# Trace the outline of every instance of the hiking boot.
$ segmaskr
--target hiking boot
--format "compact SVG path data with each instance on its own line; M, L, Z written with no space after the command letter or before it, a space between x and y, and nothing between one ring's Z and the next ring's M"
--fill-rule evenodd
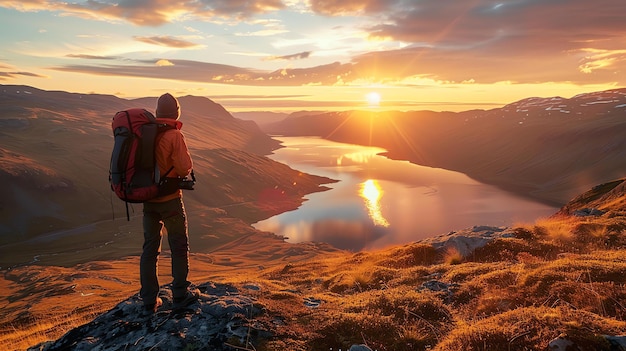
M163 302L161 298L159 297L157 297L155 303L148 304L144 304L144 314L146 315L150 315L156 313L159 307L162 306Z
M186 307L197 301L199 299L200 293L198 289L193 289L192 291L188 290L184 296L183 297L175 298L173 300L173 309L178 309Z

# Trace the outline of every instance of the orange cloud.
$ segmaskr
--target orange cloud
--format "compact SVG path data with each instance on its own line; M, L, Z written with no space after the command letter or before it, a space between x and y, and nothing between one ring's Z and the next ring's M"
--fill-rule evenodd
M50 0L0 0L0 7L9 8L21 11L49 11L71 16L99 20L117 21L122 20L141 26L158 26L172 22L181 17L193 17L209 21L213 20L217 16L240 18L249 18L257 14L278 10L285 7L280 0L264 0L256 1L240 0L218 1L204 1L186 0L173 2L168 0L145 0L141 1L129 0L122 0L114 2L98 1L74 2L62 2Z
M274 71L263 71L226 65L186 60L173 60L167 60L171 65L164 66L156 65L157 61L142 61L137 65L71 65L49 68L60 71L109 76L122 76L169 79L198 82L260 86L298 86L310 84L331 85L337 83L338 77L343 77L346 82L353 79L349 77L353 65L336 63L301 69L282 69Z
M91 55L83 54L67 54L66 57L73 58L86 59L105 60L109 60L118 59L118 57L108 56Z
M441 80L459 82L472 80L478 83L490 83L504 81L523 83L554 82L597 83L614 82L625 85L626 58L619 51L626 46L626 23L623 19L624 2L615 0L551 2L535 1L494 3L489 1L479 0L460 4L455 1L426 1L403 4L402 8L393 8L395 1L389 1L384 23L370 26L368 30L373 37L382 37L412 44L401 50L372 53L353 58L354 66L362 72L395 78L417 75L426 76ZM601 57L597 54L589 55L589 48L611 52L610 57Z
M157 66L174 66L174 65L171 61L163 59L159 59L155 64Z
M168 36L156 36L148 37L134 36L134 40L150 44L169 47L178 48L189 48L198 47L202 45L200 45L184 40L178 39L174 37Z
M167 67L155 65L156 59L133 65L78 65L56 66L55 70L103 75L120 75L248 85L325 85L348 84L359 81L393 83L416 77L451 83L486 84L497 82L528 83L563 82L578 84L607 84L626 85L626 23L623 19L624 0L512 1L496 3L490 0L473 0L462 2L451 0L410 1L396 0L308 0L311 11L327 15L339 16L359 14L360 29L366 30L373 37L383 37L400 44L396 50L375 51L353 56L346 62L336 62L304 68L265 71L187 60L171 60ZM249 1L245 0L202 2L187 0L172 2L164 0L120 1L116 4L92 1L77 3L59 2L47 0L0 0L0 6L26 10L44 10L77 15L121 19L140 25L157 25L176 20L177 16L209 19L213 16L245 17L285 8L280 0ZM169 36L135 37L138 41L173 48L197 48L199 44ZM302 43L302 52L287 55L269 56L268 60L294 60L310 58L311 52ZM267 21L267 30L284 30L272 21ZM95 59L109 58L76 54L68 57ZM313 40L305 45L316 45Z
M16 78L18 76L27 76L39 78L49 78L46 76L30 72L19 71L15 71L5 72L0 71L0 80L4 80Z
M277 60L297 60L304 59L308 58L311 54L311 52L309 51L304 51L306 52L302 52L294 54L289 55L277 56L272 56L267 58L266 60L270 61Z
M311 9L315 12L325 15L335 16L344 15L356 15L366 13L380 13L385 12L395 5L399 4L399 0L345 0L341 1L331 0L310 0Z

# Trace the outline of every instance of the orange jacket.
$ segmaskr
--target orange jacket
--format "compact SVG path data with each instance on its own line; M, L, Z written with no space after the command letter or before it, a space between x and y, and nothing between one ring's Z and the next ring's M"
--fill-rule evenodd
M167 175L167 177L178 177L183 178L189 175L193 167L192 160L183 134L180 129L183 124L178 120L160 118L156 120L174 127L174 129L169 129L161 133L157 142L155 152L156 158L160 173L163 176L171 167L172 169ZM182 196L182 190L180 189L176 192L149 201L151 202L164 202Z

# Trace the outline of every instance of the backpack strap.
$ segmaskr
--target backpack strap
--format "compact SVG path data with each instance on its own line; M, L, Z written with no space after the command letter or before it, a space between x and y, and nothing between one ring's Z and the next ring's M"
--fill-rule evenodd
M171 166L165 173L162 177L165 178L174 168L174 166Z

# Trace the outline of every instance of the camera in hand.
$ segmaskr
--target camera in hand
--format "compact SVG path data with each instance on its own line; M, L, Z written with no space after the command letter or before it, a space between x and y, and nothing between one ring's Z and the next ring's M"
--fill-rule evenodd
M179 189L192 190L194 190L195 180L191 180L186 178L183 178L183 179L179 181L178 186Z
M194 190L196 179L194 174L192 170L190 174L191 178L190 180L188 177L183 178L169 177L165 177L160 180L159 187L159 196L162 196L174 193L180 189L189 190Z

